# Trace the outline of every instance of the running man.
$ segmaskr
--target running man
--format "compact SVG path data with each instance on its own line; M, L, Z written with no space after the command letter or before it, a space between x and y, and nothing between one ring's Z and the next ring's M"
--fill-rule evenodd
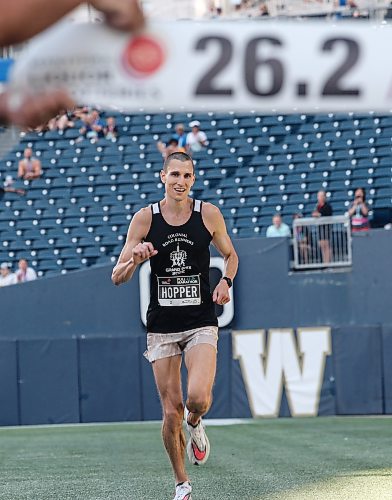
M202 416L209 410L212 400L212 388L215 376L218 329L214 303L224 305L230 301L229 289L237 272L238 258L227 232L223 217L219 209L212 204L190 199L189 193L195 181L194 166L190 156L182 152L173 152L165 160L161 176L165 189L165 196L163 200L137 212L130 225L126 242L112 274L112 281L117 285L124 283L132 277L138 266L150 258L151 272L151 294L147 317L147 349L145 356L151 362L163 409L163 441L174 471L176 486L175 500L191 500L191 487L184 463L185 447L190 463L199 465L205 464L211 448L202 423ZM225 259L225 273L211 296L209 280L210 243L211 241ZM183 351L185 355L185 363L188 371L187 398L185 407L186 425L190 438L186 446L182 427L184 411L180 371Z

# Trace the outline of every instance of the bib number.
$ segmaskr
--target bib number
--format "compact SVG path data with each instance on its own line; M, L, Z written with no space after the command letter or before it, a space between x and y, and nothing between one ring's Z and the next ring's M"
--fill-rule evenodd
M162 277L157 277L158 281L158 304L165 307L170 306L177 306L200 305L201 301L200 276L198 275L194 275L192 276Z

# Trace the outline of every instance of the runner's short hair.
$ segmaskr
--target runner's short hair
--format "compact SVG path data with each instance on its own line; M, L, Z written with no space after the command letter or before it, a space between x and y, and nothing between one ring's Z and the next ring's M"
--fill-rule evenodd
M165 161L163 167L163 169L166 173L169 165L172 160L178 160L182 162L191 162L194 173L194 164L192 159L187 153L181 152L174 152L169 155L168 156Z

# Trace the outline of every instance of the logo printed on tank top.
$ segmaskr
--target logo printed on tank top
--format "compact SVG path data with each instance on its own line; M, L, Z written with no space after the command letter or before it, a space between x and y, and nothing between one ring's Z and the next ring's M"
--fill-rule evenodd
M186 251L182 250L179 249L179 245L177 245L177 250L170 253L170 258L172 262L173 267L179 266L177 267L185 266L187 255Z

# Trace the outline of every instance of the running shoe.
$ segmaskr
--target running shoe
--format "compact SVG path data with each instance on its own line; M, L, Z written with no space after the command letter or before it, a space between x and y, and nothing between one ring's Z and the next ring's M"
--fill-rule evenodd
M189 459L192 464L197 465L203 465L207 460L209 456L210 450L210 444L203 425L201 417L198 423L195 427L188 423L188 419L189 411L185 406L185 418L187 431L189 432L190 438L187 444L187 454Z
M192 490L192 488L189 482L187 481L185 482L180 484L176 486L176 490L174 500L192 500L191 494Z

